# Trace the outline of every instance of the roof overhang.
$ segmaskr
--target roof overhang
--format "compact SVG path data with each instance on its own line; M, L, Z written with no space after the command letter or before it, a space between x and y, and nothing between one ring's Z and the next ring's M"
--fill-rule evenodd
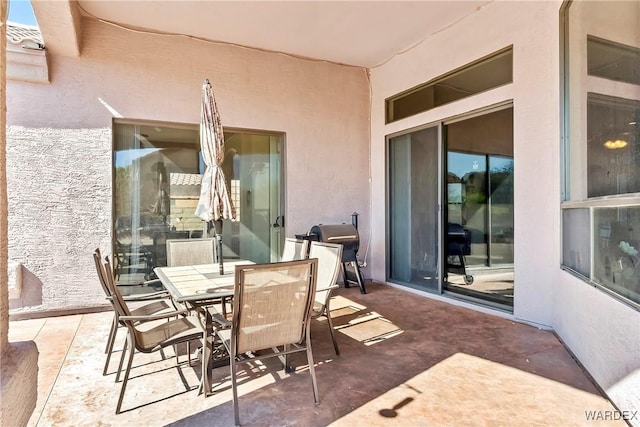
M69 1L54 1L32 0L32 6L47 49L51 54L69 56L79 56L81 49L81 17L77 2L73 0ZM116 7L120 2L115 3L111 2L112 7Z
M379 65L453 24L476 12L491 1L291 1L189 1L135 0L121 1L89 0L44 1L32 0L33 7L48 48L54 54L77 55L81 50L80 15L125 28L167 34L176 34L292 55L369 68Z

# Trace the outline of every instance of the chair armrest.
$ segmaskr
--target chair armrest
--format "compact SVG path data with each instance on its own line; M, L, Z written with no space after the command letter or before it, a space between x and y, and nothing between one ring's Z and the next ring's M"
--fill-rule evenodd
M125 320L141 322L160 320L178 316L183 315L188 315L190 311L186 310L176 311L146 316L120 316L119 319L121 320Z
M213 315L212 313L212 318L213 322L220 326L219 327L219 328L226 329L230 328L232 324L231 321L227 320L225 317L218 313L214 313ZM217 329L215 324L212 328Z
M148 294L142 294L138 295L122 296L122 297L125 302L134 302L155 301L160 300L171 299L171 295L165 291L161 291L163 292L159 292ZM113 296L106 296L105 299L109 301L113 300Z
M149 280L141 282L140 281L140 285L144 286L161 285L162 285L162 283L160 279L152 279L154 280Z
M139 301L143 301L158 300L171 298L170 294L166 291L161 291L157 292L144 294L135 295L123 296L124 301L132 302Z
M340 287L336 284L326 287L318 288L317 287L315 291L318 292L324 291L331 290L339 288Z

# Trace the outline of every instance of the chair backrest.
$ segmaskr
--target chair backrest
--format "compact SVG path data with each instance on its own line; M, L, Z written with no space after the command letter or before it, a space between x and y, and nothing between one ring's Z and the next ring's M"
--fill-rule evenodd
M257 265L236 265L234 290L231 349L237 354L271 348L282 345L302 342L308 329L316 283L317 260L304 260Z
M104 267L104 274L105 282L112 298L110 300L112 303L114 309L119 316L129 316L131 315L130 311L123 298L117 286L116 285L110 260L109 260L108 255L102 263Z
M215 238L205 238L203 239L171 239L166 241L167 266L179 266L205 264L210 264L215 263Z
M284 247L283 252L281 257L281 261L285 262L286 261L301 260L307 258L307 256L309 241L307 240L298 240L294 238L286 238Z
M154 266L166 266L167 264L166 242L171 239L189 239L189 230L182 230L180 231L157 231L153 233L153 246L152 253Z
M318 258L317 289L315 297L316 302L325 305L330 293L331 289L337 287L336 283L339 275L341 265L343 246L339 244L312 241L310 247L309 254L309 258Z
M93 254L94 261L96 266L96 270L99 280L104 292L106 297L111 297L111 292L108 287L105 276L104 268L102 264L102 258L100 249L96 248Z

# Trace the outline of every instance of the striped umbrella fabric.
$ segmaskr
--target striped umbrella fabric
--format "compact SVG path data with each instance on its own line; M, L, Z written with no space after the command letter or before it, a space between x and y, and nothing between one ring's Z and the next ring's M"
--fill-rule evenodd
M235 208L230 197L223 170L221 166L224 160L224 134L212 87L207 78L202 85L202 98L200 132L201 149L203 160L206 166L202 179L201 192L195 215L206 221L216 221L224 219L235 219Z

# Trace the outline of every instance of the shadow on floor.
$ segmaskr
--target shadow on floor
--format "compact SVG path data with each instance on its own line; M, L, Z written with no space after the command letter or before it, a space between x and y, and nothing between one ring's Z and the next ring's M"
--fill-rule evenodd
M579 425L585 423L585 410L613 410L552 332L431 299L377 283L367 283L367 295L360 294L358 288L340 288L332 302L332 314L341 356L335 356L325 318L312 321L312 343L321 404L314 405L306 355L295 354L289 359L297 368L294 374L285 374L275 359L256 364L240 381L239 394L240 417L243 425L277 426L376 425L534 425ZM199 366L183 366L180 373L137 357L122 409L129 411L117 416L113 413L120 385L113 382L118 356L114 357L107 376L102 376L103 354L111 313L95 313L44 320L12 322L9 329L24 339L34 339L45 352L40 358L39 403L29 425L72 425L221 426L234 425L228 367L215 368L213 375L214 394L206 399L196 391L200 373Z

